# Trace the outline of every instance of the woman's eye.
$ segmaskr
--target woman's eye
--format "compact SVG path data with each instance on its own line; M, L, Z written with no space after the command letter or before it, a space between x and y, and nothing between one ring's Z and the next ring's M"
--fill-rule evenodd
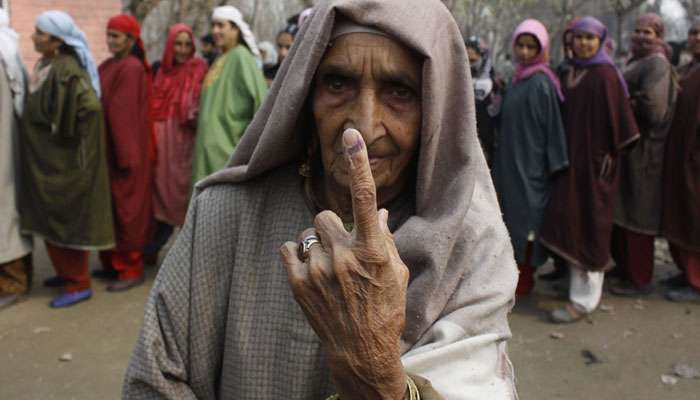
M395 85L391 87L390 88L389 93L394 97L401 99L409 99L413 97L413 90L407 87L400 85Z
M348 79L343 77L337 76L332 75L325 78L326 86L330 91L335 92L340 92L344 90L348 85Z

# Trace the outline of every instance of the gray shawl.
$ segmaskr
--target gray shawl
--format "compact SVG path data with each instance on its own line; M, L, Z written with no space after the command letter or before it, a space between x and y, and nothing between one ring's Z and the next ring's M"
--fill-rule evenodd
M657 52L630 63L624 73L632 101L633 109L640 132L640 140L627 152L620 155L619 164L620 175L619 190L616 200L614 223L626 229L645 235L659 235L661 226L663 184L664 156L666 149L666 140L672 120L678 88L671 65L664 55Z
M407 295L407 318L401 351L424 349L441 340L428 331L439 321L462 330L466 338L484 334L500 342L510 337L506 314L511 310L517 275L511 246L501 217L493 187L476 135L473 92L460 32L448 10L437 0L331 0L318 3L310 20L303 26L268 95L233 154L228 167L199 182L183 230L163 264L147 304L142 331L125 378L124 398L154 398L319 399L333 392L320 344L293 298L277 250L285 240L295 240L300 231L312 225L315 212L307 208L296 169L304 154L307 114L304 106L317 68L326 49L338 13L359 24L374 27L390 35L423 56L422 125L415 191L415 211L394 232L398 249L411 274Z
M509 239L503 228L493 185L476 135L474 97L469 72L463 67L467 62L461 34L449 11L436 0L341 0L319 2L310 21L299 33L288 59L280 69L266 101L255 116L226 168L199 183L198 191L217 184L244 182L291 162L298 162L304 152L302 146L305 141L298 124L315 72L328 45L337 12L359 24L374 27L397 39L424 57L422 105L423 117L416 191L416 213L394 235L403 260L411 269L407 315L412 315L403 336L407 344L415 343L423 332L445 311L444 306L458 288L465 291L464 304L472 305L461 314L459 323L477 331L488 327L504 333L509 332L506 317L513 292L512 259L502 259L500 264L493 264L493 255L483 248L487 258L478 260L474 247L474 227L485 222L471 219L470 207L481 207L480 213L497 219L489 238L478 245L500 250ZM462 281L463 277L489 269L489 281Z

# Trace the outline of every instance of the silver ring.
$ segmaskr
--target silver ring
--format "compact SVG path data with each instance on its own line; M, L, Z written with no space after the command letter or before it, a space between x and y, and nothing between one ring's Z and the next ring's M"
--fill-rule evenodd
M312 245L316 244L320 244L320 241L316 235L310 235L304 238L303 238L299 246L299 259L304 262L308 260L308 254Z

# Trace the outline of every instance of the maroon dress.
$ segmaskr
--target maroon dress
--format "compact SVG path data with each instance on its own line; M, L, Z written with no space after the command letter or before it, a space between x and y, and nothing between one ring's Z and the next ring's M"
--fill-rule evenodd
M681 81L681 89L676 105L676 112L668 135L664 182L664 203L662 225L663 234L671 244L684 250L700 255L700 62L696 62L694 67L688 69Z
M111 58L102 63L99 68L102 91L102 100L106 122L108 142L108 155L112 196L114 209L117 252L141 251L150 239L153 216L153 208L152 204L153 162L151 155L151 135L149 121L149 112L148 75L143 63L137 57L130 55L122 59Z
M610 245L614 208L618 182L617 156L621 150L639 138L638 130L632 110L616 69L608 64L600 64L587 67L584 71L572 69L563 81L566 101L563 108L563 119L567 137L570 167L556 177L552 194L548 205L540 235L541 242L549 249L576 267L591 271L601 271L611 266Z

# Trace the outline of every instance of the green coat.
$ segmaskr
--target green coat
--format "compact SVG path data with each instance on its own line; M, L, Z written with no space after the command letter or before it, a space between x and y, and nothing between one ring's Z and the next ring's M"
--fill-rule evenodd
M219 57L211 67L203 83L200 101L200 111L193 160L193 183L224 167L267 93L267 85L261 70L247 47L243 45L239 45Z
M51 61L51 68L45 80L38 89L28 94L22 119L21 153L22 167L22 185L20 207L22 231L34 234L63 247L88 250L110 248L114 246L114 233L106 154L106 139L101 104L92 87L87 73L72 56L60 55Z

